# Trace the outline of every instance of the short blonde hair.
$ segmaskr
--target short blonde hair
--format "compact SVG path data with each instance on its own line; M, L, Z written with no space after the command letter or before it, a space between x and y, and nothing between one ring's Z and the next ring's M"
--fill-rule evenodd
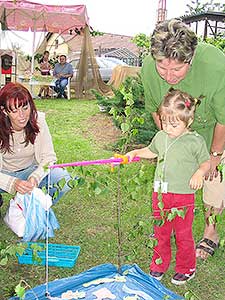
M180 120L184 122L187 126L189 124L191 120L194 120L194 114L196 106L197 103L198 105L199 100L195 98L192 97L192 96L185 92L180 91L179 89L175 89L171 88L165 96L158 110L158 116L159 114L161 120L163 121L168 117L170 121Z
M187 27L181 20L177 19L172 19L158 24L153 32L151 39L151 54L155 60L162 60L166 58L176 59L181 62L190 63L193 57L197 44L197 37L194 32Z

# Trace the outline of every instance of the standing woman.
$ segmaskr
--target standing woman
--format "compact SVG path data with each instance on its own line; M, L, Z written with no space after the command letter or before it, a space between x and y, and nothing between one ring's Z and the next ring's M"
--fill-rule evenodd
M171 19L157 25L152 35L151 42L151 54L144 61L142 69L142 80L144 88L145 98L145 105L148 112L152 113L153 118L159 129L161 127L159 118L156 113L162 98L168 91L172 87L188 93L196 98L203 96L201 103L196 109L194 121L191 127L204 137L210 154L211 167L205 178L203 193L203 201L206 209L205 216L205 229L203 235L196 248L196 256L205 259L209 256L213 255L218 246L219 238L216 228L216 224L209 223L210 215L214 214L221 214L225 207L225 181L221 182L217 167L225 156L225 57L224 53L212 45L205 43L198 43L197 37L193 31L178 19Z
M22 194L29 193L36 187L48 186L48 175L44 168L56 162L56 156L48 126L46 122L44 113L37 111L31 95L25 87L18 83L9 83L0 90L0 201L2 205L2 193L6 192L12 194L18 192ZM56 189L52 186L63 178L67 181L71 178L67 171L60 168L50 170L50 194L52 197ZM70 189L66 183L65 185L54 200L53 203L55 203Z
M51 70L51 66L49 62L49 51L44 51L43 56L40 61L40 71L42 76L49 76L51 75L50 70ZM41 86L40 91L39 89L38 97L41 98L42 94L43 90L44 92L44 96L45 98L49 98L50 96L50 87L48 86Z

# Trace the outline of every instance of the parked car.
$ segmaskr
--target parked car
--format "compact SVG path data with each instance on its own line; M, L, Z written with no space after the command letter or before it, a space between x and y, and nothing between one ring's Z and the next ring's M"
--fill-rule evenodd
M104 82L108 82L110 80L112 73L113 68L114 68L118 65L128 65L124 62L116 58L106 57L96 57L97 64L98 64L101 77ZM76 78L78 64L79 62L79 58L69 61L72 65L74 70L74 74L73 78ZM91 72L91 68L89 71Z

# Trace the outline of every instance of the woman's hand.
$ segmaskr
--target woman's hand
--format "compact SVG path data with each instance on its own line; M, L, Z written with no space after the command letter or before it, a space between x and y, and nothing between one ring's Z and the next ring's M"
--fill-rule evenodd
M34 187L35 186L33 182L28 181L19 179L16 179L14 187L17 193L18 191L21 194L31 193Z
M211 182L213 179L213 178L218 176L218 173L217 166L220 164L221 158L220 156L213 157L215 156L211 156L210 163L210 168L209 172L205 175L205 180L208 180L208 178Z
M33 186L34 187L38 187L38 183L36 179L34 177L30 177L28 180Z

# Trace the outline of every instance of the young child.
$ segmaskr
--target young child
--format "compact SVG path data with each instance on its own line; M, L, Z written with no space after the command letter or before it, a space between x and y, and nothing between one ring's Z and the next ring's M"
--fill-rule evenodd
M154 248L154 253L150 267L150 275L160 281L169 267L171 259L171 235L174 231L177 246L175 274L172 279L172 283L178 285L184 284L195 276L196 266L196 261L195 246L192 231L192 226L194 215L194 191L203 187L203 178L210 168L210 157L204 139L198 133L190 131L189 127L193 121L196 102L194 98L187 94L178 90L170 89L164 98L159 108L158 113L161 122L162 130L157 133L148 147L131 151L126 154L131 162L135 156L151 159L158 157L154 180L154 191L152 197L152 203L154 219L163 224L154 226L154 233L158 243ZM180 215L173 215L176 210Z

